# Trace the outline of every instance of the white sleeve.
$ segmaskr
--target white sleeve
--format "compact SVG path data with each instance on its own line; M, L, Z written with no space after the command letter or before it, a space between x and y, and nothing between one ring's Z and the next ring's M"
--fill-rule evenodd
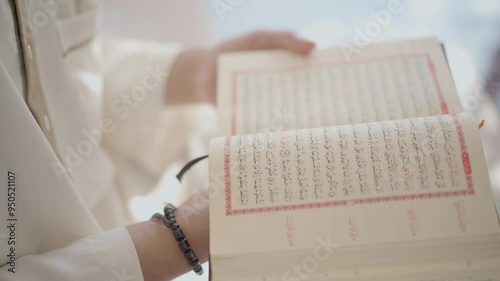
M60 163L44 136L2 61L0 59L0 90L2 97L0 104L0 130L2 134L0 141L0 180L2 187L0 197L0 280L44 280L61 281L65 280L88 281L100 280L105 281L142 281L143 279L136 251L127 230L123 227L103 232L80 196L77 189L67 174L56 175L53 164Z
M165 98L169 71L181 49L178 45L166 43L159 43L136 40L112 39L102 39L104 61L102 70L104 86L103 118L109 118L116 126L112 133L105 135L103 145L112 155L120 160L131 162L153 174L159 175L165 168L170 157L174 156L185 146L186 132L190 126L190 118L182 114L183 110L172 108L165 109Z
M0 268L0 280L6 281L23 280L41 280L64 281L68 280L87 281L105 280L126 281L142 281L143 277L135 249L127 230L122 227L111 230L79 240L65 247L42 254L38 255L27 255L20 258L15 262L15 268L8 263Z

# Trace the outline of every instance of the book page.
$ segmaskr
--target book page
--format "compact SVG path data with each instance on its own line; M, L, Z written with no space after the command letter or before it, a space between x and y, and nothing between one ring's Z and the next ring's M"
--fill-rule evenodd
M234 53L221 56L219 60L218 77L218 106L220 135L232 135L261 133L359 123L456 113L463 111L440 44L435 38L367 45L351 56L346 58L343 47L314 52L308 57L298 56L285 51L265 51Z
M210 210L211 256L221 256L245 253L272 252L313 248L320 239L336 242L342 247L480 235L498 232L498 224L476 121L470 113L417 118L312 129L220 138L212 141L210 151L210 183L211 193Z

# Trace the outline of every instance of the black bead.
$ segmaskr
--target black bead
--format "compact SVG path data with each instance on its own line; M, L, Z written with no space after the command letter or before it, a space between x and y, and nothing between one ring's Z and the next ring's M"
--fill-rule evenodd
M178 223L174 221L171 225L170 228L173 230L179 229L179 227Z
M176 209L172 204L167 204L164 208L164 212L171 212L173 213Z
M172 215L170 215L166 217L171 223L176 222L176 220L174 216Z
M188 261L188 262L192 262L193 260L197 259L197 258L193 251L191 250L192 251L188 251L184 253L184 255Z
M190 251L191 251L191 249L190 245L187 240L184 239L184 240L179 241L178 243L179 247L183 253Z
M191 266L196 265L199 261L198 259L194 253L195 252L190 251L189 253L185 253L185 256L188 261L188 262Z
M174 221L169 221L168 219L164 218L164 222L167 227L168 228L172 228L172 224L176 222Z
M175 230L173 230L173 234L176 241L181 241L185 239L185 237L183 231L179 228Z
M192 267L193 271L196 271L194 272L198 275L202 275L203 273L204 272L202 267L201 264L197 264L197 265Z

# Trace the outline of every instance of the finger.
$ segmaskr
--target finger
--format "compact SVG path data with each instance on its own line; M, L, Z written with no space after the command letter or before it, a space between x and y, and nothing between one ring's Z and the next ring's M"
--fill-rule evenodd
M314 47L314 43L297 37L291 32L258 32L257 34L250 34L248 41L250 41L249 45L256 44L255 49L273 49L284 48L294 52L301 53L307 53L311 51Z
M293 35L292 36L289 40L288 45L285 47L291 51L303 54L306 54L310 52L314 49L315 45L313 42L303 39L297 37Z
M284 48L294 52L305 54L310 52L314 48L315 44L312 42L298 38L289 32L280 32L258 31L235 38L225 42L220 45L220 50L224 52L233 51L259 50L264 49L273 49Z

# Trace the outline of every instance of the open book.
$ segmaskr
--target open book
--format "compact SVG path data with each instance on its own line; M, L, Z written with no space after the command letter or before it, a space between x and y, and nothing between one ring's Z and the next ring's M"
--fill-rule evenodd
M348 61L339 47L316 52L307 57L301 57L282 51L268 51L226 54L220 58L218 69L218 102L221 138L213 139L210 146L210 243L212 280L381 280L385 281L422 280L500 280L500 232L477 122L470 113L463 112L441 45L435 38L417 40L368 45Z

